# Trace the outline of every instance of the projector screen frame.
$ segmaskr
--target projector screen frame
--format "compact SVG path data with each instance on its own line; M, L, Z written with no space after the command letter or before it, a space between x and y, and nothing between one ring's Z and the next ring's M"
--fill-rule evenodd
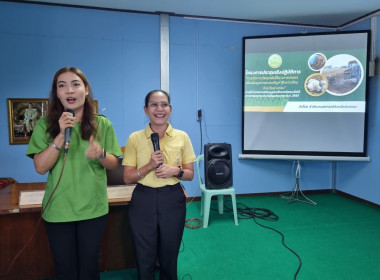
M367 154L368 108L368 87L371 38L371 34L370 30L359 30L357 31L320 32L305 34L286 34L262 36L246 36L242 38L243 42L243 51L242 84L243 84L242 91L242 152L239 156L239 159L253 158L254 159L278 159L301 160L313 160L364 161L368 161L370 160ZM246 62L245 58L246 54L246 41L249 40L273 39L290 38L297 37L301 38L313 36L325 36L338 35L341 34L361 34L361 35L365 34L367 40L366 43L366 49L365 66L363 70L364 72L361 78L365 81L364 116L362 114L359 123L363 121L361 129L363 129L362 140L363 142L361 151L331 151L319 150L315 151L309 150L298 150L268 149L247 149L245 146L245 112L244 107L246 106L245 102L246 78ZM287 114L287 112L282 112L283 114Z

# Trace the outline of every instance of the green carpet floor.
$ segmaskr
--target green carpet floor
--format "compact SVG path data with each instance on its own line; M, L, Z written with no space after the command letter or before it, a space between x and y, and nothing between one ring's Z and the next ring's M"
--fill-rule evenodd
M222 216L215 211L211 211L210 216L209 227L195 229L185 228L178 264L178 279L191 280L243 280L248 279L271 280L295 279L310 280L318 279L325 280L368 280L380 279L380 209L370 205L335 194L316 194L307 196L318 204L313 205L300 202L286 203L289 201L278 196L263 196L237 197L238 207L243 207L268 209L278 216L277 221L243 217L239 214L239 225L235 226L232 213L227 210ZM122 280L137 279L135 269L106 272L101 273L101 279L116 280ZM200 201L190 203L187 209L187 218L200 218ZM217 208L216 201L212 201L212 208ZM275 229L263 228L256 223ZM283 245L282 240L288 248Z
M276 196L250 197L238 197L236 201L252 208L263 208L271 210L279 217L278 221L271 221L256 219L258 223L275 229L284 235L285 244L299 256L302 262L297 279L380 279L380 209L334 194L309 195L312 200L318 202L316 206L300 202L296 202L288 204L286 200ZM187 273L191 275L192 279L227 279L293 279L300 264L298 257L283 246L281 235L274 231L258 226L253 219L239 219L239 226L234 226L232 213L220 215L214 210L210 218L210 223L208 229L186 229L183 240L185 247L179 258L179 278ZM188 209L188 217L198 215L199 206L194 205Z

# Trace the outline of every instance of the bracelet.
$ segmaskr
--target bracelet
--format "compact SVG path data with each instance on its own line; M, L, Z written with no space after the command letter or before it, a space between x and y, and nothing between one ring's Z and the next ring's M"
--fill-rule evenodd
M137 174L140 179L144 179L143 178L139 172L139 169L137 169Z
M54 144L54 140L51 144L55 150L56 148L57 151L61 151L61 149L57 147L55 143Z
M104 148L103 147L102 152L101 156L100 156L96 159L100 160L104 159L106 156L106 152Z

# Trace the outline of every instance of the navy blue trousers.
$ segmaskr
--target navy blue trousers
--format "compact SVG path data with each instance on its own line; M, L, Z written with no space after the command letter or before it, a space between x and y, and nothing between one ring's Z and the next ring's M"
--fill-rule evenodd
M100 279L99 264L99 258L101 245L107 219L107 214L98 218L74 222L65 222L57 223L45 222L45 226L54 259L57 280L95 280Z
M132 195L131 202L129 208L129 220L132 239L135 251L139 280L154 280L155 266L158 257L160 268L160 280L177 280L177 260L183 234L186 214L186 198L183 189L179 183L175 185L157 188L153 188L137 184Z

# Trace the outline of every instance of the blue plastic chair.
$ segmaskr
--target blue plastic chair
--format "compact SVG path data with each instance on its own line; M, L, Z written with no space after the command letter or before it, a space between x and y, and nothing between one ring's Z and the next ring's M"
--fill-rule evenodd
M213 196L217 195L218 199L218 213L223 215L224 199L224 195L230 195L232 200L232 204L235 223L235 225L238 225L238 221L236 204L236 200L235 189L231 187L224 189L207 189L202 179L200 166L203 161L204 163L204 155L202 154L197 157L197 166L198 176L201 192L202 190L201 203L201 217L203 214L203 227L206 228L208 227L210 208L212 195Z

